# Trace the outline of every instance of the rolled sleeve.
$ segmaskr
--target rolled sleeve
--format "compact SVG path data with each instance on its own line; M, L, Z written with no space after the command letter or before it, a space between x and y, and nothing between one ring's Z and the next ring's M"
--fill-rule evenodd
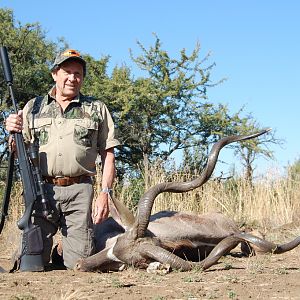
M121 145L120 144L119 140L115 137L115 132L114 123L110 113L109 112L105 104L104 103L101 110L102 118L102 122L99 129L98 138L98 145L99 151L107 150L108 149L114 147Z

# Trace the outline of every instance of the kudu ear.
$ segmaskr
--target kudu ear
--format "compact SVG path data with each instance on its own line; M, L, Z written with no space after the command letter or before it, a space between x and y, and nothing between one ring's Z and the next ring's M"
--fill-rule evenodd
M135 218L133 214L123 203L112 196L109 196L109 202L110 212L113 219L121 226L127 231L128 230L132 227L135 221Z

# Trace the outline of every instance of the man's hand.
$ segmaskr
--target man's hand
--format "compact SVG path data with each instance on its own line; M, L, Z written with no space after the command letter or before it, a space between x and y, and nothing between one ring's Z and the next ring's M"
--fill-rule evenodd
M95 201L93 211L93 222L94 224L98 224L104 221L108 217L109 213L109 206L108 202L109 194L105 192L100 192L100 193Z
M21 110L17 113L19 114L10 114L6 120L5 122L6 130L11 133L17 132L19 133L22 131L23 127L23 121L22 110Z

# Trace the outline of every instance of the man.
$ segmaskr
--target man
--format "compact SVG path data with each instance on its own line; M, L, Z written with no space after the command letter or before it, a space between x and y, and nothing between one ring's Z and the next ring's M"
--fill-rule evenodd
M93 221L96 225L106 219L109 213L108 201L115 175L115 166L114 147L120 144L114 136L114 125L110 114L107 108L101 101L92 99L81 94L80 90L86 73L86 62L77 51L68 49L59 54L56 58L51 72L55 85L46 96L30 100L18 114L11 114L6 120L6 129L10 132L22 132L26 143L33 142L36 137L39 141L40 167L45 183L45 189L46 195L53 208L52 220L60 227L62 236L64 266L72 269L79 258L91 255L94 251L93 232ZM102 190L96 199L92 211L93 191L91 176L95 175L95 161L98 154L100 154L102 163ZM52 245L52 238L49 238L49 224L41 218L36 218L35 223L39 224L43 232L44 250L43 257L45 265L49 262ZM38 203L35 208L38 212Z

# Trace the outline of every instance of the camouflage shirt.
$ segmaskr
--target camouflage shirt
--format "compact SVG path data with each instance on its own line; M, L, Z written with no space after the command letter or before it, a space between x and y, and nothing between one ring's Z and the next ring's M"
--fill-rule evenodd
M40 150L40 166L42 175L49 176L68 176L91 175L95 174L95 162L98 152L104 150L120 145L119 141L115 137L113 120L105 104L98 100L93 99L80 94L77 98L73 99L64 112L53 96L55 87L44 97L38 97L31 100L26 104L23 110L23 121L24 123L23 134L25 142L32 142L36 136L39 140Z

